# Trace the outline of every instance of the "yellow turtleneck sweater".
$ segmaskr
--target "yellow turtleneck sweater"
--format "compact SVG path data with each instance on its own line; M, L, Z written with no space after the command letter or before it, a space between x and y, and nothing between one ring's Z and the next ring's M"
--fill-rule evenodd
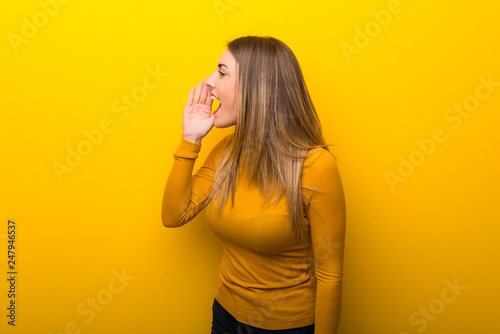
M203 164L193 176L193 168L202 145L182 139L174 154L174 163L167 180L162 207L162 223L168 227L179 227L190 221L205 207L205 218L215 235L219 237L224 247L223 256L219 269L219 277L214 296L222 306L239 321L260 328L274 330L301 327L315 323L315 334L333 334L337 331L341 310L344 242L345 238L345 205L343 189L335 159L331 153L322 148L313 149L304 161L301 181L302 186L320 190L320 192L303 189L310 202L303 196L304 227L308 236L301 243L294 238L290 230L290 224L285 194L277 205L264 208L265 195L260 193L257 185L249 182L248 177L242 178L236 189L233 209L230 197L221 211L221 216L217 215L218 205L207 205L206 200L213 186L213 177L219 160L232 134L222 139L212 150Z

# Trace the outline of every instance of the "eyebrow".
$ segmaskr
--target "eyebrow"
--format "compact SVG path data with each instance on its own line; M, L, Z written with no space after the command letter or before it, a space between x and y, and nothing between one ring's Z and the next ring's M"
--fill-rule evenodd
M221 68L223 67L221 66L225 66L228 70L229 68L226 66L228 65L222 64L218 64L218 67Z

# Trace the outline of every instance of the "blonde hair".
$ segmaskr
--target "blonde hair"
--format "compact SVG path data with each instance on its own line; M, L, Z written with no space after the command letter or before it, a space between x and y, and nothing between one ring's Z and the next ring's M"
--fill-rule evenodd
M256 181L260 191L266 194L266 203L274 206L286 193L291 230L301 236L303 215L301 195L309 199L302 191L301 180L303 162L311 148L322 147L328 151L331 144L325 144L319 119L305 83L299 63L290 48L278 39L272 37L244 36L227 43L228 50L238 62L238 114L234 133L220 159L214 178L214 186L207 200L215 203L216 198L220 199L219 213L230 195L234 207L234 193L244 167L248 171L250 179ZM275 195L275 201L270 203L271 195Z

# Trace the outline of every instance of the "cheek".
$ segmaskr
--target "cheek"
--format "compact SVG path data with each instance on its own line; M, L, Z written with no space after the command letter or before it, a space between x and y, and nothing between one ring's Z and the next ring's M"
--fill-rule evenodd
M227 95L228 99L234 107L235 106L237 105L237 93L238 93L234 86L235 85L231 85L227 90Z
M225 105L230 106L233 104L233 96L231 90L227 88L225 84L220 87L221 91L221 96L223 99Z
M222 104L232 109L233 108L237 105L237 92L233 84L227 82L221 81L218 87L218 92L220 97L223 101Z

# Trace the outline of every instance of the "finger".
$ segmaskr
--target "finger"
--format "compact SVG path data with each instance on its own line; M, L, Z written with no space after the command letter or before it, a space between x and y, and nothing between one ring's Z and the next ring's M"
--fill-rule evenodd
M207 92L207 96L206 105L209 105L207 106L211 107L213 103L213 99L211 97L211 92L212 88L210 87L209 87Z
M209 86L207 82L208 78L206 76L205 81L206 85L207 83L207 96L206 105L207 105L211 107L213 102L212 95L211 97L212 88L213 87Z
M199 102L199 100L203 85L203 81L199 81L201 82L199 83L194 96L194 100L193 102L194 104L198 104Z
M203 83L203 92L201 93L200 104L207 104L208 100L206 99L210 99L211 101L210 92L210 88L207 84L205 80L204 82ZM206 80L207 78L204 79Z
M195 92L195 88L193 86L190 91L186 105L186 107L188 107L192 105L193 100Z
M205 81L203 83L203 90L200 99L200 104L206 104L206 100L208 95L208 88L209 88Z

